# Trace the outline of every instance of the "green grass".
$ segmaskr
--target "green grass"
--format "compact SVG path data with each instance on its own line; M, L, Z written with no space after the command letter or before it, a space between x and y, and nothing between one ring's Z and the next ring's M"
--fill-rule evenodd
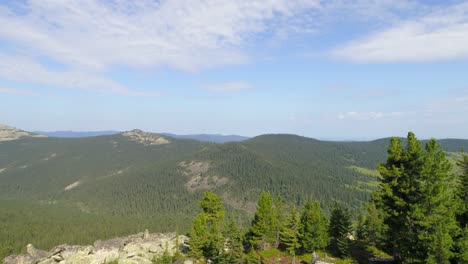
M365 175L372 176L378 178L380 178L381 177L379 171L375 169L370 169L353 165L352 165L348 167L348 168L353 170L357 172Z
M258 252L259 255L264 258L268 258L279 257L285 254L276 248L270 247L272 248L269 248L264 251Z
M367 246L366 248L367 252L368 252L377 257L385 258L389 258L393 257L384 252L374 246Z

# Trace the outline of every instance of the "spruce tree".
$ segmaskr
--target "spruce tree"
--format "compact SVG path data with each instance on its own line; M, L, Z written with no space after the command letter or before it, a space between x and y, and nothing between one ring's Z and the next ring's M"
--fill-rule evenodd
M423 162L423 154L420 143L416 138L412 132L408 133L408 141L406 151L403 147L401 140L398 138L392 138L389 146L387 149L388 156L385 164L379 164L378 168L382 178L379 186L379 190L374 194L375 202L383 212L385 224L389 227L388 239L393 249L395 258L398 259L407 255L419 251L415 248L417 245L417 235L411 227L415 224L409 217L411 204L415 203L416 201L414 192L418 189L416 185L416 176L421 174Z
M288 254L293 256L293 263L295 263L295 259L297 251L300 247L299 238L300 219L296 207L293 205L291 208L289 215L281 233L281 243L284 247L288 253Z
M458 188L457 194L459 201L459 207L457 215L457 219L461 228L464 229L468 224L468 155L462 151L462 159L457 162L457 164L461 170L459 177Z
M235 220L231 217L229 217L223 233L225 239L223 251L219 259L219 263L244 263L244 256L243 251L244 249L242 241L243 241L243 237Z
M343 208L336 203L332 209L330 221L328 232L331 239L330 244L331 248L338 256L343 257L348 256L349 252L349 236L352 230L352 224L350 219L350 215L348 210Z
M204 257L204 249L206 241L208 234L207 235L206 215L203 213L199 213L201 214L196 215L194 219L193 225L192 225L189 233L190 237L189 243L189 255L194 258L198 259Z
M328 244L329 240L327 230L328 224L327 220L323 214L322 210L320 206L319 202L308 200L304 205L300 220L300 225L299 234L301 247L303 252L307 253L311 253L316 250L325 248Z
M462 234L461 237L458 242L458 245L457 245L459 249L458 256L459 263L468 263L468 226L464 226L466 227L462 230Z
M286 224L286 220L284 204L281 196L278 196L274 204L274 221L273 228L275 233L276 239L274 243L274 247L278 247L281 237L281 233L284 228Z
M457 208L456 215L460 232L456 239L456 258L462 263L468 263L468 156L462 149L462 158L457 163L457 164L461 171L458 178L457 195Z
M257 206L257 210L248 233L248 238L249 242L254 248L264 250L271 245L276 242L277 237L275 224L276 222L275 210L272 198L269 192L262 192L259 198Z
M457 224L455 216L455 209L454 180L451 173L451 164L447 159L444 151L440 150L440 145L432 138L426 145L425 149L424 168L422 174L420 186L421 190L419 200L416 204L412 206L413 211L411 215L414 216L416 226L419 227L418 233L418 237L421 241L420 244L424 245L427 250L427 256L425 261L428 263L450 263L450 260L454 255L452 251L454 244L453 238L457 230Z
M407 138L407 145L404 150L400 139L392 137L388 152L387 163L378 165L379 171L382 177L379 189L374 195L374 201L382 213L385 223L388 228L387 237L394 250L394 257L398 262L415 263L447 263L452 256L453 236L456 231L454 212L453 180L450 174L451 165L435 140L430 140L426 145L425 152L421 147L421 143L410 131Z
M370 245L375 246L382 246L384 243L385 227L383 218L382 213L376 206L374 202L371 202L366 205L366 213L364 216L362 215L359 216L357 230L356 234L358 239Z
M216 260L221 252L224 241L222 234L223 225L225 212L220 198L216 194L209 192L205 192L202 201L201 199L200 206L203 211L195 217L194 222L190 230L190 238L189 243L191 256L197 258L205 257L208 260Z

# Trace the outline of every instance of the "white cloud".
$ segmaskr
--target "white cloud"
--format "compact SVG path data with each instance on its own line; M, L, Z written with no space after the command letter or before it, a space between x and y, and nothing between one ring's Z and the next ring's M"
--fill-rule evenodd
M185 70L192 70L226 64L241 63L248 60L248 56L241 51L240 46L256 34L270 29L269 22L276 17L280 17L285 21L310 8L318 8L319 0L295 0L233 1L229 0L205 1L178 0L168 1L85 1L30 0L24 8L26 14L16 14L6 8L0 9L0 37L13 41L29 49L35 54L42 54L69 65L98 70L105 70L114 65L123 65L143 67L160 66L168 66Z
M401 116L405 114L402 112L387 112L389 113L383 112L359 112L349 111L351 112L339 113L338 118L338 119L343 120L375 120L380 119L386 117L392 117Z
M92 73L80 70L71 70L57 71L51 70L36 62L26 57L12 56L0 53L0 77L6 79L15 80L23 82L40 83L63 88L73 88L93 91L108 92L126 95L137 96L158 96L158 92L146 92L130 89L110 79L104 78Z
M27 89L21 89L5 87L0 87L0 93L12 95L25 96L39 96L40 94L40 93Z
M212 84L207 84L202 86L204 89L215 92L235 91L240 90L250 89L254 87L253 84L247 82L241 81L238 81L234 82L228 82Z
M394 20L397 13L393 10L415 10L414 1L398 0L363 0L353 1L335 0L331 1L309 0L211 0L203 1L181 0L165 0L161 1L147 0L134 1L114 0L65 1L57 0L28 0L24 2L12 2L8 5L0 3L0 41L5 44L2 51L10 62L15 61L15 68L0 62L0 77L20 82L27 81L61 87L103 91L131 95L159 95L155 92L139 92L108 77L115 67L144 68L167 67L187 71L198 71L206 68L250 62L252 58L248 51L256 42L276 38L283 40L291 34L309 33L319 31L326 25L346 19ZM56 70L44 61L53 61L63 65L64 70ZM231 85L231 90L243 86Z
M359 62L369 63L382 62L417 61L424 61L468 58L468 2L456 5L447 7L441 10L429 13L416 19L403 22L396 25L386 30L372 34L365 38L356 40L335 49L329 53L334 57Z

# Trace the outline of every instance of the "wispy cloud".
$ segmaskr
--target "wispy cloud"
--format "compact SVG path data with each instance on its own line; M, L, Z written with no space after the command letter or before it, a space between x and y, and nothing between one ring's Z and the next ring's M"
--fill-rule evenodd
M47 84L57 87L64 88L72 88L92 91L107 92L135 96L157 96L160 94L156 92L146 92L128 88L112 80L90 72L78 69L57 71L58 70L52 70L33 60L23 56L14 56L0 53L0 78L24 82Z
M392 117L401 116L405 114L402 112L356 112L352 111L350 112L341 113L338 115L338 119L343 120L375 120L380 119L386 117Z
M203 88L210 91L216 92L220 92L233 91L250 89L254 87L254 85L248 82L242 81L238 81L234 82L229 82L210 84L202 85Z
M468 3L463 3L444 8L430 13L415 19L402 22L390 28L370 35L362 39L356 40L335 49L329 53L334 57L349 60L356 62L368 63L412 61L425 61L468 58Z
M37 92L27 89L22 89L6 87L0 87L0 93L12 95L21 96L40 96L41 94Z
M280 24L289 24L293 23L290 19L309 9L319 7L319 0L296 0L264 1L257 2L244 0L240 1L223 0L219 1L196 1L184 0L162 1L88 1L84 3L80 1L31 0L23 7L25 14L17 14L7 8L0 9L0 37L13 41L30 50L70 65L99 70L105 70L114 65L125 65L142 67L167 66L185 70L197 70L204 67L245 62L249 58L239 47L258 33L273 29ZM270 23L274 17L276 22Z

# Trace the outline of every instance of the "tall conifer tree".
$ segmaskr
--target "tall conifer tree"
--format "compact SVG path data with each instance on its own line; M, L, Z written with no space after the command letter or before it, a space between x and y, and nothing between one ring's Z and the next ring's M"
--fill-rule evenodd
M348 256L349 252L349 236L352 230L352 224L350 219L350 215L348 210L343 208L336 203L332 209L329 227L328 231L331 241L331 247L339 256L343 257Z
M320 206L319 202L308 200L305 204L303 208L300 220L299 236L302 250L307 253L311 253L316 250L325 248L328 244L329 240L327 230L328 226L328 222L324 215Z
M288 254L293 256L293 263L295 263L295 258L297 251L300 247L299 238L299 227L300 223L299 220L299 216L296 207L293 205L291 208L289 215L281 233L281 242L288 253Z
M248 237L249 243L253 246L258 249L264 250L269 246L276 242L277 237L276 228L276 216L275 209L272 198L269 192L262 192L259 198L257 206L257 210L248 233Z
M407 145L404 150L400 139L392 138L388 151L387 163L378 165L379 171L382 177L379 189L374 195L374 201L383 214L385 223L388 227L387 237L394 249L394 255L399 262L414 263L448 263L453 254L452 250L453 244L453 236L456 230L454 211L453 179L450 174L451 167L444 153L437 142L432 139L426 145L425 152L421 147L421 143L410 131L407 138Z
M224 239L222 233L225 212L220 197L213 193L209 192L205 192L200 204L202 211L195 217L194 222L190 230L190 235L191 239L189 240L190 250L190 254L194 257L199 258L203 256L208 260L216 259L220 254L223 247Z

